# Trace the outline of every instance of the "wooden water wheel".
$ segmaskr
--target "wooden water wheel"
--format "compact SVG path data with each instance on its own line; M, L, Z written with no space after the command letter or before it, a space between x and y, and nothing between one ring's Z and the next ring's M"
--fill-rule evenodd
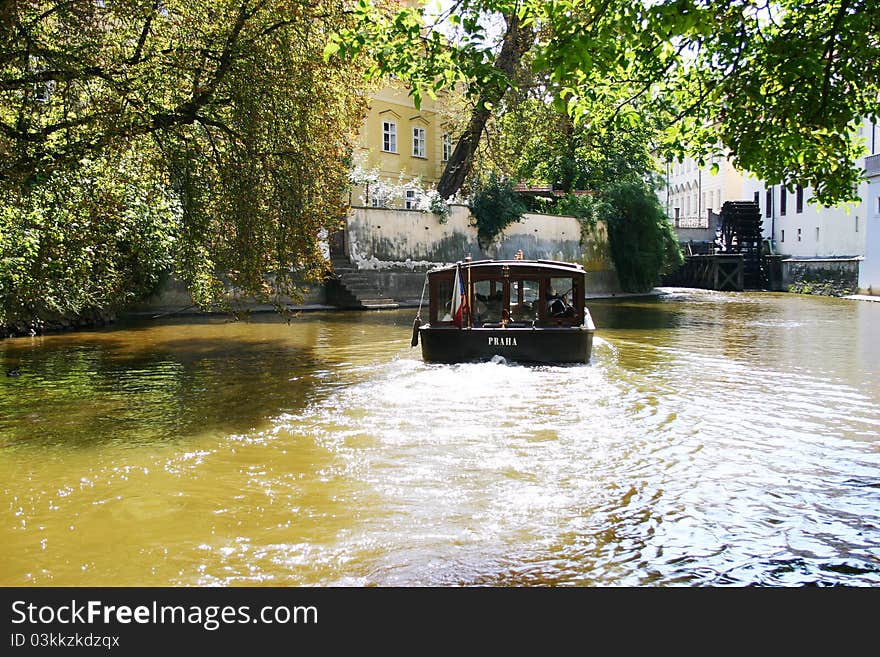
M728 201L722 204L720 230L716 240L716 252L728 254L741 254L743 258L743 281L745 289L763 289L766 285L762 257L762 218L759 205L752 201Z

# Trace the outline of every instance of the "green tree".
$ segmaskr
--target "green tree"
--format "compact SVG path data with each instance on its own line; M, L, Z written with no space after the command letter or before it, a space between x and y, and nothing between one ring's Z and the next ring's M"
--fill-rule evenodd
M611 254L622 287L625 291L636 292L648 291L662 280L663 276L682 264L683 258L675 232L659 202L653 187L647 180L639 178L630 178L612 182L603 190L601 197L604 201L603 216L608 225Z
M865 116L877 118L880 83L880 7L875 0L781 0L770 3L760 0L659 0L650 3L627 0L492 0L457 0L438 18L411 7L390 16L361 1L357 6L358 26L340 33L331 50L348 55L367 49L376 57L375 73L393 73L411 82L415 100L453 83L463 84L474 101L474 119L478 119L515 87L514 71L525 62L547 76L565 102L573 123L590 125L594 132L638 125L640 112L666 118L663 138L657 144L663 154L679 157L730 153L735 165L775 184L813 186L816 200L827 205L853 199L853 185L861 176L857 158L865 151L853 127ZM462 169L471 166L480 119L461 135L464 156L445 191L455 191ZM441 23L451 24L456 32L447 40L439 32ZM505 45L511 40L522 46L505 58ZM492 36L493 25L501 32L501 48ZM519 38L524 35L532 36L525 48Z
M500 179L495 172L491 172L486 178L476 178L473 182L470 197L470 208L476 222L478 242L481 247L485 249L500 235L507 226L521 220L526 211L526 207L514 190L512 182L508 179Z
M551 184L555 190L589 190L590 194L537 197L530 209L545 213L574 215L586 229L602 219L609 228L611 254L624 291L642 292L659 283L663 275L682 263L682 258L674 232L656 196L656 162L651 153L651 145L656 143L659 127L646 112L639 113L639 121L615 130L595 131L589 125L572 121L547 81L537 78L528 86L521 82L488 124L485 146L478 151L476 170L494 172L538 184Z
M22 321L38 310L40 290L58 290L51 307L72 313L84 307L110 307L128 301L137 290L144 290L170 262L201 304L215 302L232 285L239 293L277 298L281 294L297 296L300 282L321 276L325 267L320 238L344 217L349 152L364 111L362 71L353 61L322 61L328 34L350 24L345 3L335 1L245 0L11 0L0 8L0 193L5 204L0 238L2 323ZM135 245L123 259L119 253L122 238L108 229L121 217L142 225L124 239ZM51 252L53 261L85 254L76 268L54 266L46 259ZM106 275L111 269L124 277L139 273L137 286Z
M546 84L537 79L525 95L522 87L506 101L487 125L485 139L475 158L476 170L494 170L505 176L537 185L548 184L555 190L601 190L610 182L634 176L643 177L654 171L656 166L651 147L658 141L659 127L648 116L640 116L638 122L612 130L596 130L588 124L573 122L559 98L551 95Z
M97 311L110 311L148 295L159 282L160 274L172 266L172 256L179 228L179 204L162 181L161 173L151 169L156 161L143 157L146 146L142 149L132 149L122 153L107 153L95 159L84 159L75 167L59 167L46 174L24 195L0 187L0 326L14 332L40 328L42 322L62 322Z

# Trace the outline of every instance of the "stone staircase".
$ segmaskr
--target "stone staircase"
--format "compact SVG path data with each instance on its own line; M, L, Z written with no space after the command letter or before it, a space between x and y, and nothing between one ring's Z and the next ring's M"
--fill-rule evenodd
M398 308L399 304L391 298L384 296L381 291L367 275L359 270L345 257L333 256L331 260L333 273L326 283L328 302L340 308L353 309L385 309Z

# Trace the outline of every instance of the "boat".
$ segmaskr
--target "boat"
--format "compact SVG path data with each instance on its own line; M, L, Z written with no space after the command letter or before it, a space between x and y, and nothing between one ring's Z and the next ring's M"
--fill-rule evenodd
M429 300L427 324L421 323L421 306L413 327L412 347L420 342L423 361L450 363L487 360L499 356L508 361L527 363L586 363L590 362L595 326L585 302L586 272L581 264L550 260L467 260L428 271L425 284Z

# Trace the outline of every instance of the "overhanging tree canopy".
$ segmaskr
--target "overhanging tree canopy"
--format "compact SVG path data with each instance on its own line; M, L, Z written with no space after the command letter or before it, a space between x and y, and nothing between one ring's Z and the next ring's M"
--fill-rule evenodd
M297 295L296 282L321 274L324 264L318 237L344 216L348 154L364 111L362 72L352 61L322 61L328 34L350 24L345 5L334 0L10 0L0 4L0 197L4 210L0 219L0 324L35 313L47 298L53 311L70 313L89 306L106 307L129 299L122 293L134 286L106 273L131 268L131 259L152 276L172 261L202 304L216 299L222 279L251 294L268 291Z
M543 72L565 100L572 120L600 131L633 124L642 110L665 118L666 129L656 147L669 156L729 154L736 165L774 184L813 186L817 201L828 204L854 199L854 186L862 174L856 163L864 149L854 130L863 117L877 118L880 89L880 5L874 0L723 0L657 0L653 2L607 0L455 0L437 20L414 7L391 13L361 0L356 7L359 25L339 33L326 52L348 55L367 50L376 58L375 74L392 73L410 82L415 100L457 82L464 82L475 103L473 118L478 122L514 84L511 72L527 53L530 65ZM453 158L441 183L444 193L455 192L473 149L474 125L462 134L462 159ZM440 33L440 23L456 27L451 40ZM510 49L507 43L521 44L524 35L530 37L527 48ZM493 27L503 36L490 39Z

